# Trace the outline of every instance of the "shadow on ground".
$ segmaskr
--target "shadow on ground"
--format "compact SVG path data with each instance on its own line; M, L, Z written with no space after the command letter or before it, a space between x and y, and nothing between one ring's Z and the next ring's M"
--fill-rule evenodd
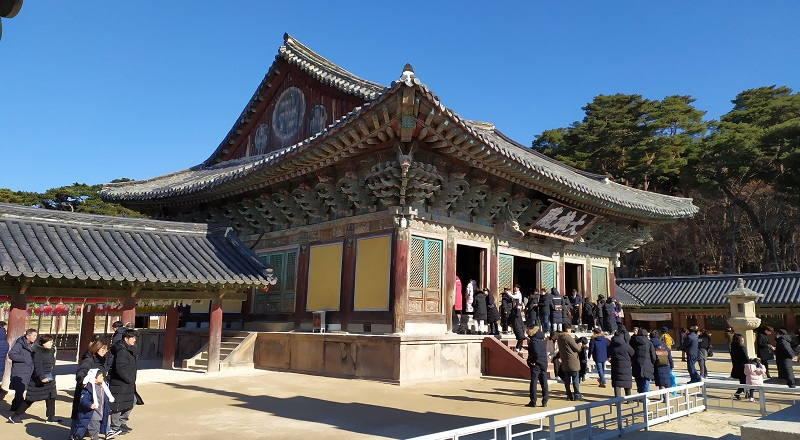
M228 391L175 383L166 383L177 389L197 391L225 396L240 401L235 406L269 413L279 417L301 421L326 424L344 430L356 433L397 438L407 438L491 421L494 419L463 416L433 412L420 412L360 403L343 403L303 396L284 398L260 395L254 396Z

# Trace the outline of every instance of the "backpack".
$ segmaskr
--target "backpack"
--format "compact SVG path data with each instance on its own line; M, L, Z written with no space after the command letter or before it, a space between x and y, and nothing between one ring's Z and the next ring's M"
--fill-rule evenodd
M669 365L669 351L666 349L656 349L656 367L670 366Z

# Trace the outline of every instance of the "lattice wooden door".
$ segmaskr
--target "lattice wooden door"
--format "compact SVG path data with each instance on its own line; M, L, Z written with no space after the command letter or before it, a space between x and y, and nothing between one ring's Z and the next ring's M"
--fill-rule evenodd
M442 267L443 245L441 240L429 239L418 237L412 237L409 261L409 286L408 313L441 313L442 283Z
M557 270L556 263L547 261L539 261L539 273L540 287L549 290L557 285Z
M514 257L510 255L500 254L498 261L498 287L501 292L503 288L507 288L511 290L514 282Z

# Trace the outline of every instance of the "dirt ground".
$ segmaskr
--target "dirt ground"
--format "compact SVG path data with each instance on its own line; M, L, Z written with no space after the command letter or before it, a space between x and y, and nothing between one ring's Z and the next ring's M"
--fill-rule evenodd
M445 382L404 387L370 381L323 377L291 373L260 371L239 375L215 376L165 371L160 382L154 370L146 374L150 382L137 386L146 404L135 408L130 423L134 431L121 437L125 439L218 439L233 435L237 439L303 439L314 438L337 439L405 438L495 420L529 414L532 410L526 406L528 382L493 378ZM68 421L61 425L43 424L44 405L39 401L30 410L31 416L22 424L0 423L0 439L66 439ZM681 437L651 437L668 439L687 438L685 433L699 433L698 425L707 438L720 438L738 430L716 419L714 415L704 413L682 421L675 421L657 428L683 433ZM597 387L595 379L587 379L582 390L589 401L608 398L610 390ZM564 398L563 385L553 385L549 409L571 406ZM57 415L68 420L71 401L69 391L61 390L57 407ZM0 406L3 415L8 415L8 398Z

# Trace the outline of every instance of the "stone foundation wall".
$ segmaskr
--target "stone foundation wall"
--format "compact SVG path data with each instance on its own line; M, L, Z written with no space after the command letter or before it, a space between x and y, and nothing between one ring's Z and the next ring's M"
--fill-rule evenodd
M259 333L254 348L254 365L258 368L380 380L398 383L402 385L423 382L481 377L481 337L456 335L439 337L399 335L369 335L301 333Z

